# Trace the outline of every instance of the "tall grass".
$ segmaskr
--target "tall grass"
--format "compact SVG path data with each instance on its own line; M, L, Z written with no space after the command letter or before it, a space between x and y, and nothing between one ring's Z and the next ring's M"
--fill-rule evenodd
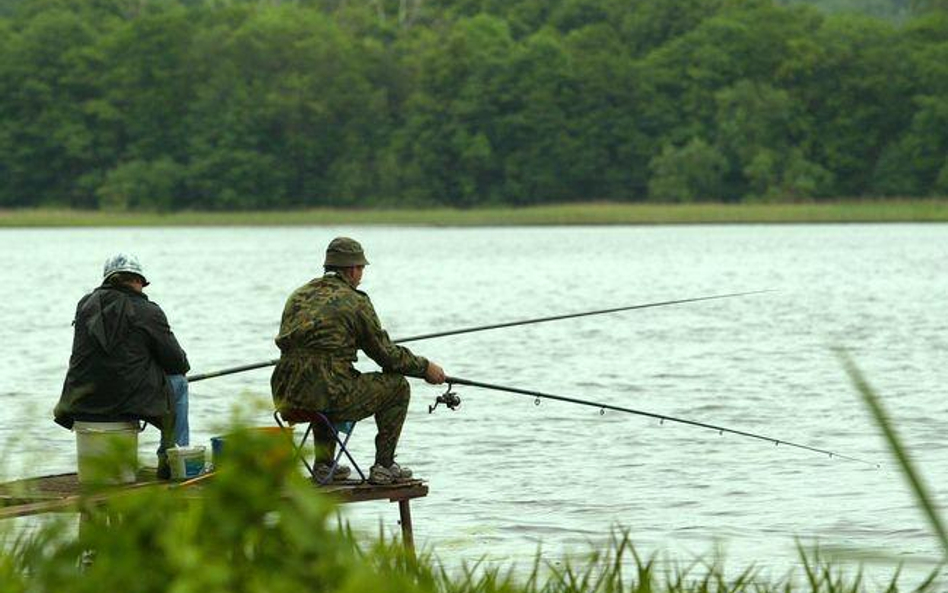
M609 547L559 564L545 563L538 555L526 577L508 567L472 563L449 571L430 551L417 559L405 553L397 540L387 539L383 531L371 544L361 543L334 513L335 504L303 479L292 456L274 449L272 439L249 430L227 441L227 456L213 479L202 482L200 488L142 489L110 500L103 506L83 505L87 518L75 536L74 516L61 516L29 534L8 540L0 555L0 592L147 593L300 593L306 591L357 593L763 593L852 593L900 590L898 570L883 588L873 587L836 560L825 560L818 550L799 549L802 568L777 579L764 578L754 566L729 576L717 559L670 566L637 553L628 532L616 531ZM937 510L876 396L852 362L841 355L853 381L883 431L919 502L948 554L948 546ZM934 572L913 591L937 591Z

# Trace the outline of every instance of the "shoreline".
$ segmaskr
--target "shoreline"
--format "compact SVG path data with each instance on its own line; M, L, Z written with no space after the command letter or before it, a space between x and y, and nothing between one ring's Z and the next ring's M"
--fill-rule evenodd
M114 212L59 209L0 209L0 228L150 227L167 226L290 226L383 225L468 227L489 226L649 225L700 224L786 224L948 222L948 199L928 200L847 201L795 204L729 204L711 203L689 204L613 203L600 202L520 207L477 208L463 210L450 208L368 209L320 208L296 210L220 212L202 211L186 211L167 213L145 212Z

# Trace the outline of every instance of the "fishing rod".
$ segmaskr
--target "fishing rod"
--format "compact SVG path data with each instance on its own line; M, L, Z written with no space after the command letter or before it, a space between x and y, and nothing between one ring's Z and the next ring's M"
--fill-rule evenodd
M540 404L541 399L555 400L598 408L602 416L606 409L658 419L662 425L667 421L715 430L720 434L728 433L773 443L775 446L784 445L826 455L837 458L869 465L880 468L879 464L828 450L771 437L755 433L677 417L580 399L523 389L480 382L457 377L446 377L447 389L445 393L437 397L434 405L428 405L430 414L442 403L449 409L456 410L462 401L452 390L453 385L463 385L497 391L526 395L534 397L536 406Z
M415 341L518 326L548 322L580 317L598 315L641 309L728 298L772 292L772 290L751 291L707 296L642 304L576 313L558 315L465 328L427 334L422 334L393 340L397 344ZM188 376L187 380L191 383L203 380L276 365L280 359L266 361L233 367L216 371Z

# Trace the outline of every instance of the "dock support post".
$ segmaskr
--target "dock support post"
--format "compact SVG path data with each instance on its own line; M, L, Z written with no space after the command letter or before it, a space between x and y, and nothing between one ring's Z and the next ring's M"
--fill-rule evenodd
M410 510L410 503L409 499L398 500L403 543L407 552L411 558L415 559L415 550L413 536L413 531Z

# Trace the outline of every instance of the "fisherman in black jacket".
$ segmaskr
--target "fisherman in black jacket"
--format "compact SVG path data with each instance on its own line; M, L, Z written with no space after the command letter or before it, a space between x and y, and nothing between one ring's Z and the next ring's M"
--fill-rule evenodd
M139 261L133 255L119 254L106 261L102 285L79 301L74 322L75 331L71 358L61 397L54 411L55 422L69 429L76 420L106 422L143 420L161 429L161 444L158 451L160 478L170 477L165 448L188 444L187 403L187 384L183 376L189 369L187 357L177 341L161 308L141 291L148 284Z

